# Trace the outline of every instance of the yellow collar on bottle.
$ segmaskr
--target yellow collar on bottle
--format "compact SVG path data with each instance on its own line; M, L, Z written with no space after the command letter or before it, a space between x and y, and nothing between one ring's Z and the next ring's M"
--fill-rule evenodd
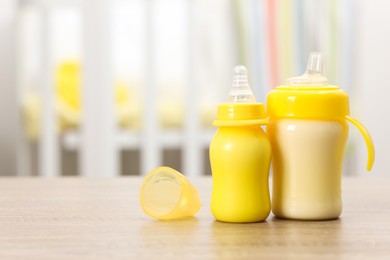
M242 126L247 125L245 126L255 125L259 126L269 123L265 111L263 103L232 103L230 104L222 104L218 105L217 118L213 123L213 125L218 126Z
M267 113L270 118L300 118L321 119L343 117L349 114L349 101L347 93L336 86L328 85L326 86L280 86L270 92L267 98Z

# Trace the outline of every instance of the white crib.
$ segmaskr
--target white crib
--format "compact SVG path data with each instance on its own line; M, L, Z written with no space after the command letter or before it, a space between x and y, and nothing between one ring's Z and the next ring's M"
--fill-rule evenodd
M194 23L195 9L192 8L192 1L174 1L182 12L186 29L183 36L185 55L182 59L185 73L183 95L185 107L185 115L182 128L174 129L165 129L160 126L157 111L158 77L154 44L156 43L155 8L156 4L162 4L159 0L140 1L144 15L144 68L146 81L143 90L143 125L141 131L123 131L116 125L114 111L112 57L112 39L106 35L112 35L112 0L75 0L71 1L59 0L52 1L38 0L23 0L18 7L33 6L38 10L41 20L40 36L41 41L39 81L42 98L42 111L41 130L38 148L38 175L51 177L60 175L60 147L78 152L79 162L79 173L84 176L113 176L120 175L120 150L139 150L141 155L140 174L144 174L163 163L162 150L172 148L181 150L182 173L190 176L204 174L204 168L208 163L204 154L216 129L201 126L198 108L201 101L198 87L201 62L194 45L194 31L200 32L201 28ZM82 27L82 49L83 72L82 76L83 120L79 130L67 132L58 139L54 101L55 97L53 83L54 68L51 50L53 49L49 14L57 7L66 7L79 8L83 20ZM21 136L19 147L19 164L18 175L31 175L31 158L28 141ZM226 55L217 71L225 71L227 75L219 76L219 83L224 85L213 91L217 93L227 92L230 84L230 73L233 63L234 55ZM231 50L229 45L223 50ZM218 99L215 104L222 100Z
M120 151L136 150L140 153L140 174L145 174L152 169L163 164L164 160L162 154L165 149L179 149L183 173L190 176L204 174L208 159L205 153L216 129L201 122L198 108L204 103L216 109L217 104L223 101L229 89L231 68L238 63L248 66L250 84L259 102L264 102L266 93L271 87L267 62L273 59L267 51L266 33L267 1L181 0L22 0L16 3L16 16L21 16L20 10L32 6L39 15L41 21L37 32L39 36L39 68L36 74L42 101L42 112L41 129L38 148L38 174L47 177L60 175L60 148L78 152L78 173L84 176L120 176ZM303 72L301 65L310 51L317 50L324 51L333 50L334 55L339 48L343 55L336 55L328 62L333 69L334 82L342 82L344 88L351 85L351 46L354 41L350 30L351 24L352 9L346 7L344 2L325 2L318 6L310 2L294 1L294 8L281 8L297 19L292 24L288 19L278 21L281 26L275 32L294 42L298 50L290 50L292 55L283 56L285 44L278 47L280 52L279 63L288 67L296 75ZM83 121L77 131L68 131L58 138L56 121L54 83L54 49L51 13L58 8L73 8L78 10L81 21L80 59L83 63L82 98ZM143 124L140 131L124 131L118 127L114 114L114 98L113 83L116 72L112 57L118 46L111 36L114 32L112 7L122 3L138 5L138 12L126 14L130 9L121 10L124 15L137 16L136 26L140 26L142 51L136 63L143 78L142 95L143 110L142 115ZM158 100L162 81L167 80L161 72L161 68L168 67L164 62L175 58L176 77L180 78L180 83L185 114L181 127L175 129L165 128L159 123ZM20 131L18 150L18 175L31 175L31 156L28 143ZM346 168L352 168L356 154L353 141L351 137ZM161 49L155 48L167 39L165 46L172 44L170 52L174 55L161 55ZM18 56L18 79L31 80L23 76L23 55ZM170 28L166 28L164 36L159 25L172 16ZM305 34L294 38L288 30L289 26L294 27L298 33L305 29ZM326 38L339 27L341 38ZM23 38L18 38L18 53L23 53ZM23 94L25 82L19 80L19 97ZM317 11L321 13L316 24L310 19ZM176 33L175 37L180 43L169 42L170 33ZM280 84L285 78L294 75L281 75ZM23 23L19 23L19 31L23 31Z

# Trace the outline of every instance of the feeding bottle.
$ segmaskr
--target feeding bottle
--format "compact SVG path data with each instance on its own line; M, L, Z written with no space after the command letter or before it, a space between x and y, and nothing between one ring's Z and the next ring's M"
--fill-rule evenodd
M311 53L309 59L306 72L301 76L288 79L286 85L278 87L269 93L267 100L267 113L270 119L267 131L273 148L273 177L272 210L276 216L290 219L319 220L338 218L342 210L341 183L343 158L348 135L348 121L358 128L365 140L368 151L367 171L371 169L374 161L374 146L370 135L364 126L356 119L349 115L349 103L347 93L335 86L329 85L324 70L323 57L321 53Z
M213 124L219 128L210 145L210 158L213 182L211 205L211 212L217 220L227 222L256 222L265 220L270 213L270 203L268 183L269 171L271 156L271 145L261 126L267 122L263 103L256 103L256 99L249 86L246 67L238 65L234 69L233 83L228 98L228 103L218 105L217 118Z

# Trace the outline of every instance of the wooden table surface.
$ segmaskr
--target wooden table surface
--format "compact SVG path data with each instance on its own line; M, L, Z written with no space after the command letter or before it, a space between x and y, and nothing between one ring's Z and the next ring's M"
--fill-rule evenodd
M196 217L178 221L160 221L152 219L145 215L140 208L138 194L141 181L141 177L105 179L67 178L51 179L29 178L0 178L0 259L187 259L191 258L202 259L296 259L390 259L390 179L381 179L369 174L369 177L343 178L343 195L344 209L341 218L333 221L290 221L277 219L270 215L266 222L250 224L229 224L215 221L209 210L209 205L211 190L211 178L207 177L191 179L192 183L199 189L203 205Z

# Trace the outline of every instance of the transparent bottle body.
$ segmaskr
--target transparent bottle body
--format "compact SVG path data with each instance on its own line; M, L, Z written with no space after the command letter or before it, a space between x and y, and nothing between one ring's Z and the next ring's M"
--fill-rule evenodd
M348 126L344 119L331 121L319 120L277 119L267 126L267 132L271 141L273 153L273 181L272 204L272 212L278 217L291 219L320 220L337 218L342 212L341 183L343 159L348 135Z

